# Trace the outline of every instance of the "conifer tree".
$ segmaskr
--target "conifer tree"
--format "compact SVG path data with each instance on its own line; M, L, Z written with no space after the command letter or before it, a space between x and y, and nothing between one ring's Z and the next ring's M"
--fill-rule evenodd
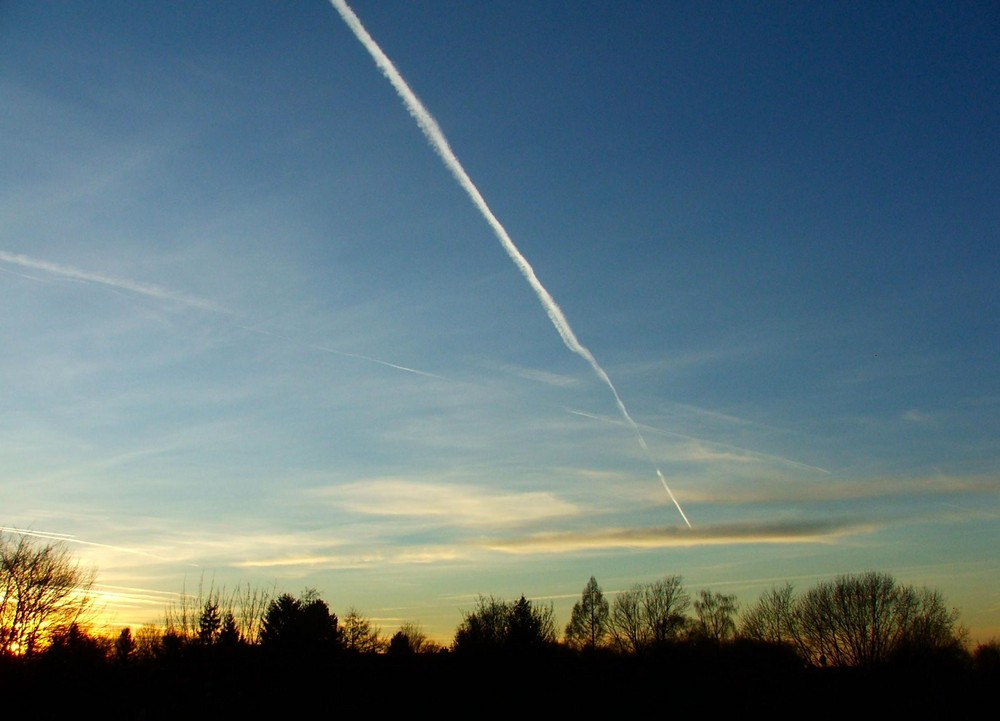
M604 598L601 587L592 575L582 592L581 600L574 604L570 621L565 632L567 643L575 647L592 649L603 645L608 632L609 610L609 602Z

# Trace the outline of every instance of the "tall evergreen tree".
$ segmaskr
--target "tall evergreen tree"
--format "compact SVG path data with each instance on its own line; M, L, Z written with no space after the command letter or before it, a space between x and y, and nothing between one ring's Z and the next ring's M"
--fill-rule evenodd
M198 620L198 637L200 642L204 645L213 645L217 639L222 623L219 606L217 600L211 598L205 602Z
M574 604L570 621L565 632L567 642L574 647L592 649L603 645L608 633L609 614L610 610L608 601L604 598L601 587L592 575L582 592L581 600Z

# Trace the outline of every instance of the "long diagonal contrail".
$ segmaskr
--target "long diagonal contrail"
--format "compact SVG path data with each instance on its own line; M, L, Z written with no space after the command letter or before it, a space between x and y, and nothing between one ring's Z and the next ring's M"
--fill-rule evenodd
M555 328L566 346L587 361L595 373L611 390L620 413L634 431L642 448L649 454L649 450L638 426L627 410L609 376L590 351L577 338L559 306L539 280L531 266L515 245L502 225L491 210L453 151L437 122L408 85L394 65L367 31L345 0L330 0L333 6L357 38L373 58L378 68L390 82L432 147L486 220L508 255L533 289ZM660 469L656 468L658 478L687 525L691 527L689 520L668 485Z

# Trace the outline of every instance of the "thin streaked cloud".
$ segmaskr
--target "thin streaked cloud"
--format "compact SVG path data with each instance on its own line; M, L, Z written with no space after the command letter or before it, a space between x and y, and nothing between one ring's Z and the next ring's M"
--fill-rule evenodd
M767 462L808 470L824 474L831 474L830 470L777 455L766 453L722 442L713 441L687 434L646 425L641 426L645 432L680 439L687 442L673 447L666 451L669 460L702 462L719 461L727 461L744 463ZM623 425L618 419L575 409L567 409L568 413L608 424Z
M377 479L312 491L316 496L326 502L350 512L378 516L395 516L418 519L435 519L444 525L465 526L484 526L535 523L547 519L575 516L581 512L579 507L548 492L530 492L506 493L480 487L407 481L399 479Z
M942 476L938 475L913 478L886 477L860 478L838 478L833 481L818 482L792 478L781 480L767 479L751 486L726 486L714 485L711 489L703 490L696 488L689 489L685 494L694 502L711 502L729 504L762 503L795 503L841 501L901 497L912 499L951 495L996 493L998 479L994 476Z
M761 544L812 544L833 543L845 536L872 533L878 529L878 525L823 522L797 523L719 524L704 528L686 529L671 527L640 529L603 529L586 532L546 532L530 534L518 538L483 541L484 547L501 552L520 554L547 553L569 553L583 551L622 549L688 548L706 546Z
M569 388L580 385L580 379L574 376L565 374L560 374L540 369L530 368L514 365L507 364L505 365L497 365L496 368L501 371L528 380L552 386L563 388Z

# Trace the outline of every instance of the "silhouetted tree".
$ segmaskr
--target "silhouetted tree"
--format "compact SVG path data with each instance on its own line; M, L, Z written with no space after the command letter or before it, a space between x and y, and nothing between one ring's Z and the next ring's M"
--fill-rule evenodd
M232 616L241 640L252 644L260 641L260 628L265 613L274 595L273 590L239 584L232 592L225 588L216 589L210 585L206 592L203 579L196 594L189 594L183 590L176 601L165 609L163 626L185 642L196 638L204 642L216 640L222 625L211 629L217 619L220 624L225 615ZM210 627L202 628L203 616Z
M223 617L218 636L218 645L230 648L235 647L241 643L242 639L236 620L232 612L227 612Z
M696 616L695 629L695 636L719 642L732 640L735 636L735 623L734 618L737 608L736 596L718 593L703 589L699 593L699 598L693 603Z
M300 599L288 594L284 594L270 603L262 621L261 634L261 644L266 648L280 652L303 653L339 647L341 640L337 616L330 612L328 605L313 591L306 591Z
M224 588L220 595L220 608L227 614L232 616L242 641L251 644L257 643L260 639L261 624L266 609L275 595L273 589L248 585L237 585L231 593Z
M300 633L302 623L301 602L292 595L286 593L271 602L267 609L262 622L261 642L265 645L277 645L282 642L297 637Z
M43 653L47 660L79 666L99 667L105 662L107 649L109 645L106 639L96 638L88 634L78 623L71 623L68 627L57 630L51 634L50 641Z
M399 629L390 640L388 650L398 652L425 653L439 650L439 646L428 639L426 634L418 623L410 621L400 625Z
M456 633L454 647L457 652L495 652L499 651L520 653L539 650L554 643L556 637L553 606L534 605L522 595L517 602L508 602L492 597L479 597L476 608L466 613Z
M739 634L742 638L762 642L794 645L798 649L801 645L801 635L799 631L795 594L792 586L786 583L783 587L775 587L765 592L756 603L745 610L740 616Z
M939 646L951 644L956 638L964 638L966 631L959 624L959 614L957 609L948 607L941 593L935 589L905 587L903 594L908 609L907 618L904 628L904 642L928 646Z
M345 649L361 653L377 653L382 649L381 629L373 623L356 609L352 607L345 616L341 633Z
M973 653L973 660L976 670L985 675L1000 677L1000 640L993 639L988 641L978 644Z
M479 596L475 609L463 614L463 619L456 632L454 644L455 650L466 651L498 650L504 647L507 639L508 605L505 601L492 597Z
M654 582L645 586L643 596L643 611L652 644L660 644L678 639L687 627L688 621L687 612L690 607L690 598L683 586L681 576L674 575Z
M683 586L681 576L670 576L649 584L636 584L616 596L611 608L609 628L616 647L623 652L638 652L654 646L678 640L688 624L687 611L690 606L690 599Z
M553 611L551 606L541 606L533 604L522 595L512 606L509 613L507 646L511 651L521 652L535 650L555 642L556 636Z
M577 648L593 649L603 645L608 634L610 611L610 605L604 597L600 586L592 575L582 592L581 600L574 604L570 621L565 630L566 641L570 645Z
M643 614L642 604L643 588L641 584L635 584L629 589L619 592L613 602L609 619L609 627L611 635L619 651L626 652L638 652L648 644L649 640Z
M120 663L128 663L136 648L136 644L132 636L131 629L127 627L122 629L115 641L114 652L116 661Z
M25 534L14 540L0 534L0 655L30 654L38 650L56 634L67 632L73 625L82 623L92 604L91 591L96 572L82 567L62 544L39 544Z
M391 655L411 655L415 652L410 643L410 640L406 634L401 631L397 631L390 639L387 646L387 653Z
M158 659L174 660L180 657L182 652L188 644L189 639L182 635L177 631L173 629L167 629L162 634L157 648L158 652Z
M201 644L206 645L213 645L217 640L222 624L222 620L219 609L217 597L206 600L202 608L198 621L198 639Z
M135 655L144 661L150 661L162 655L163 649L163 631L159 627L148 624L143 624L134 635L135 647Z
M957 612L946 608L939 593L925 590L919 591L909 586L900 586L890 574L868 572L863 574L841 576L831 581L820 583L801 598L797 605L797 614L803 639L810 658L814 662L821 657L836 666L870 666L882 663L903 650L911 654L920 648L924 651L962 644L964 631L958 624Z

